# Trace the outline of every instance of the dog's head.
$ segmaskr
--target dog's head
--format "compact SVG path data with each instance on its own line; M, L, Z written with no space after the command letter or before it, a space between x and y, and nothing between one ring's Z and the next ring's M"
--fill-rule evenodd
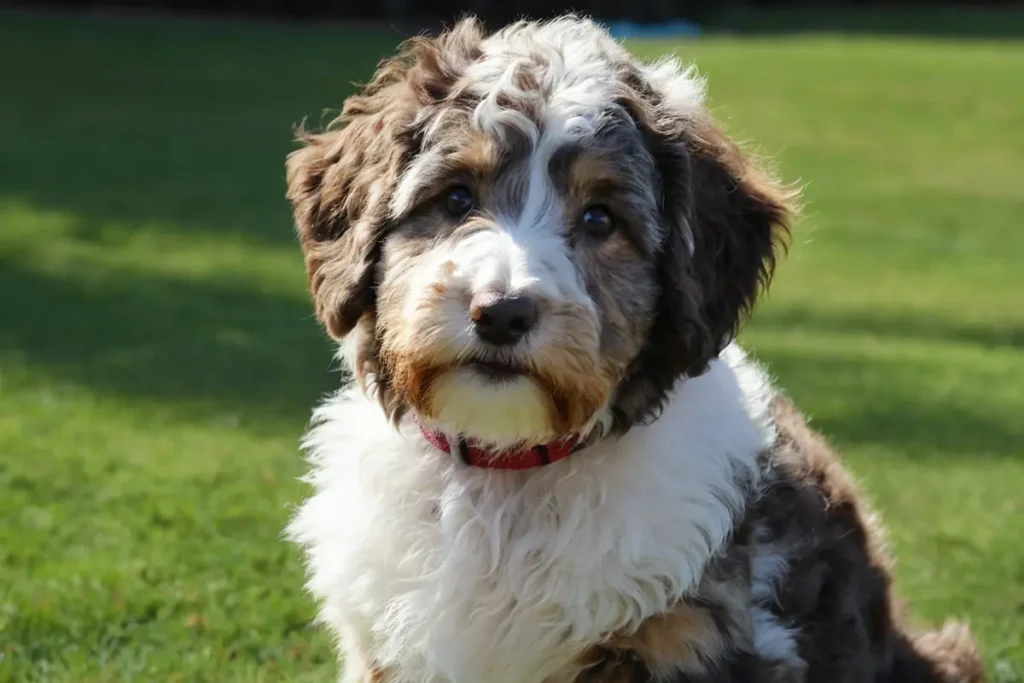
M336 126L321 134L302 134L305 146L288 157L288 196L293 205L318 315L335 339L347 338L353 371L396 418L411 409L424 421L497 445L548 440L601 425L620 431L655 414L679 377L699 375L730 340L770 276L787 228L789 193L756 168L712 122L703 107L702 81L672 61L642 65L589 20L567 18L547 23L519 23L486 37L477 21L466 20L436 39L416 38L382 66L362 92L348 99Z

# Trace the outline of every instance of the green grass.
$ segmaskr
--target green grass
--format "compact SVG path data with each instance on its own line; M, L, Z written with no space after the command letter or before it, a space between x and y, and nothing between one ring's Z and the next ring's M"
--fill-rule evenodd
M297 443L312 404L339 381L326 340L310 316L301 261L283 198L283 163L293 123L340 103L351 80L363 79L398 36L319 27L43 18L0 13L0 427L0 681L332 681L335 667L328 638L314 627L297 554L278 537L290 509L302 494ZM971 620L1001 681L1024 677L1024 116L1024 44L803 36L636 46L646 54L674 48L710 76L714 105L734 134L772 152L784 176L806 182L806 215L774 289L743 338L833 440L891 525L901 587L923 624L956 615Z
M1024 36L1024 8L1007 4L997 10L980 3L973 7L968 3L893 3L867 11L863 6L848 2L827 3L794 3L790 5L760 6L750 4L723 8L710 12L703 25L717 32L731 32L746 35L768 34L827 33L908 36L980 37L996 39L1019 39Z

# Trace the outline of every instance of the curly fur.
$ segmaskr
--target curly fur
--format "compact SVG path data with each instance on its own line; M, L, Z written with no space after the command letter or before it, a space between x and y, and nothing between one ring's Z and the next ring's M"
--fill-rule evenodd
M881 532L832 450L732 341L785 249L796 194L766 173L713 122L704 107L704 82L674 61L639 63L593 22L569 16L546 23L520 22L488 36L476 21L465 20L438 38L414 38L345 104L340 120L324 133L301 133L303 144L287 161L288 187L317 312L359 382L324 401L305 442L314 493L297 511L288 534L304 548L321 619L338 637L347 683L633 683L661 681L972 682L985 676L967 627L951 623L940 632L913 635L891 596L891 571ZM587 448L548 466L517 472L466 467L427 443L418 424L499 450L579 434ZM471 301L508 295L531 298L539 320L514 346L489 346L473 331ZM580 216L596 205L615 217L615 229L599 237L587 232ZM465 217L445 211L444 196L454 186L468 188L476 204ZM480 371L481 363L509 370L500 381Z

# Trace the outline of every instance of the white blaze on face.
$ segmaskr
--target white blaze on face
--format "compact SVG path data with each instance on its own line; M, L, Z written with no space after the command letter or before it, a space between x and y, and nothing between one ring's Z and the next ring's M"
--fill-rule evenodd
M462 79L480 99L470 117L471 125L501 147L526 142L532 151L525 165L506 172L524 174L521 203L506 215L489 215L495 225L438 249L438 263L409 296L416 300L431 282L443 282L448 293L444 301L433 307L409 306L411 324L431 331L430 351L441 362L463 361L490 351L474 338L468 303L479 293L514 294L534 297L541 311L536 327L513 349L497 352L521 360L537 360L553 348L566 348L566 328L550 322L559 305L591 310L596 327L597 311L570 256L566 231L573 229L576 217L566 215L566 202L554 186L549 170L552 155L565 144L584 144L596 132L609 105L623 94L616 65L631 60L622 47L589 24L572 21L556 21L500 33L482 42L482 57L469 65ZM551 410L551 398L539 384L526 376L497 383L462 365L439 377L433 386L431 411L442 430L500 445L552 439ZM645 67L644 74L670 95L673 106L699 107L703 84L673 61ZM396 216L410 209L419 185L443 161L440 149L423 152L409 165L391 202ZM443 112L423 136L427 146L442 129ZM433 274L448 266L452 271L435 280ZM522 106L507 106L509 100Z
M539 322L514 351L522 357L528 358L546 345L560 343L547 324L545 317L560 306L570 304L594 307L570 257L566 240L569 219L564 215L564 200L557 192L547 170L554 147L543 137L529 159L525 192L518 215L496 215L494 228L473 233L453 246L448 258L453 265L452 283L464 293L460 300L467 303L476 294L528 295L538 303L540 310ZM433 403L437 420L443 429L499 445L544 441L560 436L553 432L550 414L550 400L541 386L526 376L498 382L480 375L470 367L459 367L438 378L433 389ZM465 330L461 335L474 350L481 348L473 339L466 306L456 313Z

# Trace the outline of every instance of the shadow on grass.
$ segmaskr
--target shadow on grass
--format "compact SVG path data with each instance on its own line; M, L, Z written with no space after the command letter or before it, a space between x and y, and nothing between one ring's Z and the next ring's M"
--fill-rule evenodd
M925 459L936 457L1024 457L1024 424L1003 413L992 413L987 405L972 403L971 397L960 396L955 392L936 396L928 383L935 368L932 364L899 360L885 361L833 356L773 348L758 351L757 356L810 417L815 428L837 443L886 446L906 458ZM816 411L810 398L815 396L832 405Z
M111 121L80 124L73 132L70 126L57 122L48 132L26 127L20 139L0 142L0 152L10 164L0 174L1 194L25 204L75 216L74 238L93 243L119 242L130 238L141 227L155 227L183 235L200 234L234 235L257 243L289 247L296 244L290 209L285 199L285 157L293 148L290 118L284 114L275 122L252 122L244 129L217 120L201 126L171 121L160 131L119 124L132 115L111 111ZM49 158L62 158L59 177L55 177Z
M303 298L253 291L231 283L193 282L127 274L107 275L97 278L42 274L0 259L0 291L16 293L0 298L0 350L57 377L119 395L174 402L184 410L207 416L214 414L233 415L243 422L303 421L320 395L341 383L337 373L329 372L331 348L311 318L309 304ZM958 402L956 396L931 397L926 389L931 366L897 362L873 362L774 349L758 354L798 400L810 396L849 396L842 409L817 413L807 404L817 427L836 440L848 443L883 444L909 457L964 455L1023 456L1024 425L1015 426L1004 416L989 414L985 407Z
M219 22L144 20L121 21L91 17L0 12L0 78L6 94L0 101L0 128L14 132L0 138L0 194L77 217L77 238L96 242L120 238L145 224L186 234L229 233L275 246L294 243L291 216L285 198L285 157L295 147L293 128L307 119L310 128L320 128L331 120L357 81L368 80L380 55L392 52L400 37L384 32Z
M227 416L245 422L304 421L320 395L340 384L339 374L331 371L331 346L321 335L305 300L250 290L229 283L219 284L120 274L95 278L45 274L28 270L9 260L0 260L0 351L54 376L110 393L172 402L187 414Z
M962 323L904 312L894 313L859 311L846 311L831 314L825 311L798 308L766 307L757 312L754 319L759 329L789 331L800 329L820 332L839 333L860 333L887 338L911 339L927 341L965 343L990 348L1024 348L1024 328L1013 321L1004 321L998 325L986 326L980 324Z

